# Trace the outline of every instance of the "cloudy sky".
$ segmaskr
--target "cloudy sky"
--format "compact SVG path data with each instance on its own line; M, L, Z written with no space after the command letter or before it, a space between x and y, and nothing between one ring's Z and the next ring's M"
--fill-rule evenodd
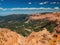
M56 12L60 11L60 0L0 0L0 17L2 15L3 17L3 15L16 14L28 14L35 13L48 12Z

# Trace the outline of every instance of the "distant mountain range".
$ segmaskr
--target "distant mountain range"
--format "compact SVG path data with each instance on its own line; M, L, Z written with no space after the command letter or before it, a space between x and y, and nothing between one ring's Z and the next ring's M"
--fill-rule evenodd
M9 21L21 21L25 20L25 18L29 15L25 14L11 14L13 15L1 16L0 17L0 23L2 21L6 21L4 22Z

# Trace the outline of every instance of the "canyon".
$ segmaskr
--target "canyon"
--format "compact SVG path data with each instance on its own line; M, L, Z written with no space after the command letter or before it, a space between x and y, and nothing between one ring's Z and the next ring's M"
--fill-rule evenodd
M31 14L27 16L28 19L25 21L25 23L24 23L25 25L22 25L21 28L23 27L23 29L26 29L26 30L22 30L22 29L16 30L16 29L14 31L10 29L11 28L3 27L3 28L0 28L0 45L60 45L60 12L46 13L46 14ZM27 25L30 24L30 22L33 22L37 20L42 20L43 21L43 20L48 20L48 21L53 24L56 23L57 25L53 28L53 31L51 32L48 29L44 27L44 28L41 29L39 31L35 31L30 29L31 28L31 26L29 27L29 29L25 27L24 27L27 24ZM27 36L24 37L21 33L24 33L25 34L25 31L28 31L28 32L30 31L31 33ZM19 32L20 31L21 31L20 34L19 33L17 33L17 31ZM6 24L10 24L11 22L8 23ZM21 23L19 22L18 26ZM41 26L38 23L39 27ZM8 25L12 27L12 25ZM16 24L17 21L15 23ZM51 27L48 27L51 28ZM25 19L25 17L24 18ZM34 25L36 25L34 24ZM49 26L49 24L48 25ZM46 21L45 21L46 22ZM1 22L2 23L2 22ZM39 22L40 23L40 22ZM53 23L52 22L53 22ZM4 23L3 23L4 24ZM46 23L45 23L46 24ZM4 25L3 25L4 26ZM14 25L15 26L15 25ZM52 26L53 26L53 25ZM28 26L27 26L28 27ZM17 27L18 28L18 27ZM20 28L20 27L19 27ZM35 28L36 28L36 27ZM51 30L51 29L50 29ZM32 31L32 32L31 32Z

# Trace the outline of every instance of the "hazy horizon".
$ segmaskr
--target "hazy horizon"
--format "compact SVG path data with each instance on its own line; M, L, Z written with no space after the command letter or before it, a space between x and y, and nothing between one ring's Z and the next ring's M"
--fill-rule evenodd
M20 11L16 10L18 11L11 11L5 12L7 11L0 12L0 16L4 16L12 14L29 14L40 13L51 12L60 12L60 10L18 10Z

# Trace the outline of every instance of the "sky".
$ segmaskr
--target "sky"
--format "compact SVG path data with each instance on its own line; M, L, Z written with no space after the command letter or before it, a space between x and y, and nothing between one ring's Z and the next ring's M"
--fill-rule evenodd
M29 14L36 13L49 12L60 12L60 0L0 0L0 16L3 16L13 14Z

